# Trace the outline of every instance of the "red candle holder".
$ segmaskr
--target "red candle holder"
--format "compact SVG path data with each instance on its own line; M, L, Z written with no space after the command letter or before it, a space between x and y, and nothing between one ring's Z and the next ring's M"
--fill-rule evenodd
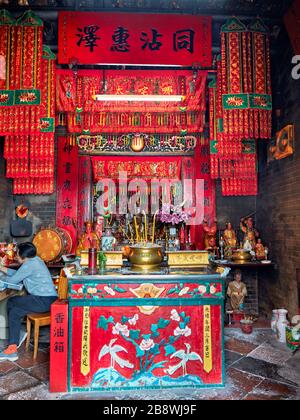
M89 248L88 253L88 273L89 275L93 275L97 274L97 248Z

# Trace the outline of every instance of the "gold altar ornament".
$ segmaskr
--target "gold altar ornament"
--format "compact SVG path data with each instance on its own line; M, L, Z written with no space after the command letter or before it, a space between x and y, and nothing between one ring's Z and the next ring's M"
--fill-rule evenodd
M168 265L171 267L178 267L176 268L185 267L195 267L193 268L207 266L209 265L209 251L167 251L168 261Z
M145 147L145 140L144 136L140 135L135 135L133 139L132 140L130 147L131 147L132 151L137 152L142 152Z
M138 288L134 289L130 288L130 292L134 294L136 297L145 299L148 298L157 298L165 291L164 287L160 288L151 283L150 284L144 283L146 284L141 284ZM140 311L140 312L146 315L150 315L159 307L155 306L137 306Z
M123 251L105 251L104 254L106 258L106 266L109 267L117 268L121 268L123 264ZM83 268L88 266L88 251L81 251L80 256L80 264ZM97 259L97 265L98 263L98 257Z

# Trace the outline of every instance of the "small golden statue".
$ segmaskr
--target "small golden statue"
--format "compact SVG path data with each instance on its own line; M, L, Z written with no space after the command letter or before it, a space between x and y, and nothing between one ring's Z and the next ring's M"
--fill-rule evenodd
M86 221L85 224L85 231L81 236L78 242L78 243L76 251L76 256L80 256L81 255L81 251L85 251L89 249L90 248L95 248L100 249L100 241L97 235L93 230L93 223L90 221Z
M259 238L255 247L256 260L261 261L265 259L265 248L262 243L262 240L260 239Z
M240 270L236 270L234 277L234 281L230 282L228 286L227 293L227 295L230 299L230 303L231 307L234 312L243 312L244 308L244 300L247 295L247 289L245 284L241 281L242 279L242 274Z
M225 241L225 247L229 247L235 249L237 246L237 240L235 231L233 228L231 223L229 221L226 225L226 228L223 233L224 243Z
M205 218L203 222L204 236L204 242L205 250L215 250L216 248L216 243L217 225L217 220L215 219L211 227L208 226L208 223L206 219Z
M242 218L240 224L240 228L245 235L244 236L244 245L247 241L251 244L252 250L255 250L256 242L259 235L258 231L254 228L253 220L252 216L247 218Z

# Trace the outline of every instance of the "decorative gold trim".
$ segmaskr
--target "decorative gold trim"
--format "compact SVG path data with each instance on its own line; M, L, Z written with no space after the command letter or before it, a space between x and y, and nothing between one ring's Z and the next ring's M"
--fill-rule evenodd
M174 252L167 252L168 259L168 263L170 267L201 267L209 265L209 251L176 251Z
M165 291L165 287L159 288L154 285L155 284L149 283L143 283L145 284L141 284L138 288L134 289L130 288L130 292L134 294L136 297L141 298L157 298ZM157 306L137 306L140 311L140 312L146 315L150 315L155 312L155 310L159 307Z
M122 267L123 263L123 252L121 251L107 251L104 253L107 259L106 264L107 267L115 267L117 268ZM83 268L88 266L88 251L81 251L81 257L80 264ZM97 260L97 264L98 266L98 262Z

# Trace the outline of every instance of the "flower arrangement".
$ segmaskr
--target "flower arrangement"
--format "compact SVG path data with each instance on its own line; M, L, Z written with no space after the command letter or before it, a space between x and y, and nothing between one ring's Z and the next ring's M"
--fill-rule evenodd
M192 216L190 212L184 211L181 205L164 204L158 215L160 222L174 225L178 225L182 223L186 223L191 217Z

